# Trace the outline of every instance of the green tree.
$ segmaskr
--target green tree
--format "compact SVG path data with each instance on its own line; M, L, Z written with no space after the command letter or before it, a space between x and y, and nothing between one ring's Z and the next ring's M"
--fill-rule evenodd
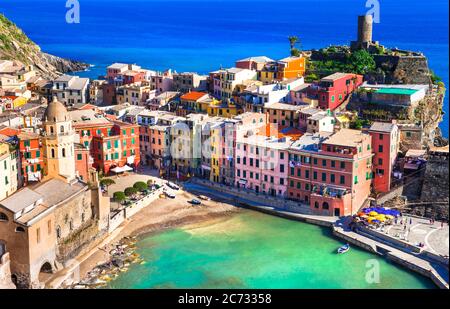
M442 78L434 73L434 71L430 70L430 77L433 84L436 84L442 81Z
M120 204L124 202L126 198L126 195L121 191L117 191L119 192L114 192L113 197L116 202L120 203Z
M114 183L115 185L115 181L112 179L106 178L104 178L100 180L100 184L101 186L105 186L108 191L109 186L113 185Z
M296 57L300 56L301 52L301 48L296 48L296 45L300 45L300 39L296 36L289 36L288 38L290 46L290 52L291 56L295 56Z
M136 188L132 187L127 187L124 192L127 197L130 197L135 195L138 191Z
M141 192L147 189L148 187L148 186L145 182L139 181L140 182L136 182L133 186L136 190Z
M362 49L357 51L356 51L350 56L349 63L352 68L353 66L353 73L361 74L365 74L375 70L376 65L375 61L373 57L368 51Z

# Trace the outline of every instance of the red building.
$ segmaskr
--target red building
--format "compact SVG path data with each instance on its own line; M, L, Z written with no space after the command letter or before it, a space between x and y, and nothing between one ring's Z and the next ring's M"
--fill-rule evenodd
M370 135L357 130L344 129L334 134L327 133L313 135L309 133L304 135L289 148L290 156L288 179L288 198L304 203L309 205L313 213L323 215L340 216L353 214L359 210L370 194L372 174L371 166L372 162L371 143Z
M94 161L93 165L97 170L101 170L107 175L113 167L122 167L126 165L132 168L137 168L140 162L139 133L139 125L115 121L109 135L94 136L92 140L91 152Z
M374 154L373 161L373 170L374 174L373 185L373 190L378 193L390 191L393 171L393 167L397 158L399 147L399 138L400 136L398 126L392 123L388 123L374 122L368 131L372 138L372 150Z
M335 73L321 79L319 84L310 86L310 92L318 98L319 106L320 108L325 110L329 109L332 111L341 105L358 86L362 84L363 80L363 76L361 75L346 73Z
M93 110L89 109L80 109L78 110L74 110L69 112L73 122L73 127L77 133L80 137L80 142L86 149L91 149L91 143L92 139L96 136L107 136L111 134L111 130L113 126L113 123L102 115Z
M19 142L19 147L21 163L22 173L22 181L19 181L21 185L26 185L30 182L34 182L42 180L42 171L44 167L43 154L39 134L30 132L22 132L17 135Z
M93 165L93 161L94 163L92 156L91 157L89 148L84 147L84 145L77 143L76 143L74 148L75 154L75 163L76 171L81 180L86 181L89 179L89 170Z

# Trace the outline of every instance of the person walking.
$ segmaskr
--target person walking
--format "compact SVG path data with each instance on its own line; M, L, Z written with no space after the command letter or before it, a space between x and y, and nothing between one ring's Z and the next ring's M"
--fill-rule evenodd
M412 223L412 218L410 218L410 226Z

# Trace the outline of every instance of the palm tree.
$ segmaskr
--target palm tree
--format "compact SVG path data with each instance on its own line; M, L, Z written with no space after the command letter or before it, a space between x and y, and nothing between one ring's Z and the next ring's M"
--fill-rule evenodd
M299 40L297 36L288 36L288 39L290 44L290 48L291 50L295 48L295 46Z

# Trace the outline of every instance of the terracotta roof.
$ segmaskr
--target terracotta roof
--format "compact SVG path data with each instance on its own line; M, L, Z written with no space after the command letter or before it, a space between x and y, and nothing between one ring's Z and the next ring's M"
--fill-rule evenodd
M20 134L20 130L13 129L8 127L0 129L0 134L2 134L8 136L18 136L16 135Z
M193 91L188 93L187 93L181 96L182 101L183 100L196 101L198 100L207 94L208 93L200 92Z

